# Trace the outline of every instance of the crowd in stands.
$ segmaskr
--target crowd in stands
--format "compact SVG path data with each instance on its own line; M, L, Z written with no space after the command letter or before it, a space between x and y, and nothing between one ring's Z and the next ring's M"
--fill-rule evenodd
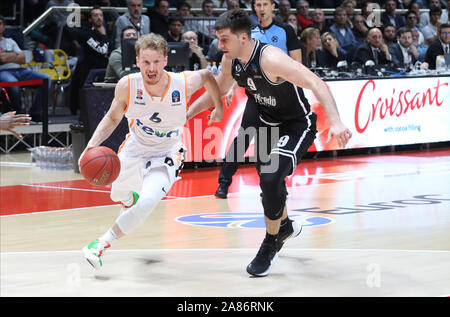
M278 10L275 19L292 27L302 46L302 63L308 67L335 67L344 60L349 65L356 63L363 66L369 59L376 65L393 65L400 68L409 67L418 61L422 62L422 68L434 69L437 55L449 54L450 30L449 18L450 0L324 0L267 0L272 2ZM73 115L79 110L79 92L93 71L106 69L105 80L116 81L129 72L123 70L121 63L121 39L126 38L137 38L141 35L152 32L160 34L170 42L184 41L189 43L191 69L205 68L210 61L220 62L220 54L215 37L214 23L217 16L213 8L233 9L238 8L252 9L250 15L255 26L259 25L258 18L252 6L254 0L202 0L200 12L193 15L190 0L25 0L25 24L31 23L47 9L53 6L68 6L75 3L81 6L95 6L88 12L81 12L80 24L69 23L72 11L54 11L49 18L30 34L32 42L43 48L54 48L61 37L60 47L70 56L74 56L79 60L72 79L70 105ZM0 51L0 81L11 63L16 68L23 63L23 59L5 62ZM127 13L121 13L111 10L103 10L99 7L128 7ZM7 51L5 40L0 33L0 50ZM335 8L332 16L326 17L323 8ZM16 110L21 110L19 101L15 100ZM377 8L385 9L381 14L374 12ZM398 9L404 9L407 13L398 13ZM421 14L419 9L430 9ZM355 9L361 9L361 13L355 13ZM62 37L57 36L62 29Z

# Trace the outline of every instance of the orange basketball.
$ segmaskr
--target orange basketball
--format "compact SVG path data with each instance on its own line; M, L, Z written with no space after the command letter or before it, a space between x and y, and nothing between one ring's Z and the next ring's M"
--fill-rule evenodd
M120 161L116 153L108 147L102 146L101 146L88 149L82 158L79 165L80 172L85 179L91 184L97 186L102 186L110 184L118 177L120 170Z

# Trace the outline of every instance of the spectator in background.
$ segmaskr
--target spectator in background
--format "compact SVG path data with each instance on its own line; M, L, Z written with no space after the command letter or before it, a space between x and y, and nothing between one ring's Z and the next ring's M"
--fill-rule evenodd
M293 29L298 38L299 38L301 33L302 29L299 27L297 18L295 13L290 13L289 15L287 24L289 24Z
M419 40L420 42L424 42L424 37L421 31L421 29L418 25L418 19L417 14L413 11L408 11L405 15L405 26L411 29L412 30L416 29L419 35Z
M79 47L79 45L76 39L77 34L73 27L67 27L67 19L71 11L61 10L54 10L50 16L48 17L42 30L42 33L47 36L48 42L45 43L49 47L55 47L59 44L57 42L60 40L59 47L70 55L77 55ZM68 6L74 4L74 0L49 0L46 6L46 10L54 6ZM62 35L60 39L59 39L57 38L62 27Z
M412 11L412 12L416 13L417 19L417 24L420 29L422 26L420 18L421 19L420 9L421 7L418 2L414 1L413 1L409 4L408 9L408 11Z
M205 20L200 22L199 25L200 29L199 30L202 34L204 36L207 38L207 42L210 43L213 38L214 40L215 36L215 30L214 26L215 22L215 16L213 15L214 5L212 1L213 0L204 0L202 3L202 13L199 17L206 18Z
M177 8L176 14L181 16L184 20L185 24L182 32L192 31L197 32L199 31L199 22L191 19L193 16L191 13L191 6L188 2L184 1L178 3L176 8Z
M314 23L309 13L309 4L307 1L303 0L299 0L296 5L297 17L299 26L303 29L304 29L308 26Z
M393 25L389 24L386 24L383 28L383 40L384 42L388 47L397 42L396 35L396 29Z
M227 0L226 2L226 6L227 10L239 9L240 8L240 4L238 0Z
M440 7L431 7L429 14L430 14L430 19L429 23L422 28L422 32L424 36L425 42L428 45L432 45L430 44L439 38L438 31L439 27L442 23L440 19L441 18L442 10Z
M189 62L190 66L190 70L206 69L207 65L207 61L200 46L198 46L198 37L196 33L192 31L188 31L182 34L182 41L187 42L189 43L190 51Z
M438 38L428 47L424 63L421 66L421 68L426 69L432 69L432 70L436 69L436 57L440 55L450 54L450 24L441 24L438 29Z
M352 56L358 44L352 31L347 25L347 13L345 9L341 7L337 7L334 13L334 24L330 27L330 31L334 34L337 39L339 43L340 48L344 51L347 56Z
M103 22L103 12L100 7L94 6L89 13L89 26L84 28L80 33L79 38L84 54L84 58L78 60L77 66L71 87L71 102L70 106L72 114L76 114L80 106L79 97L79 91L83 86L91 71L95 69L101 69L106 70L108 63L108 58L112 45Z
M180 42L182 39L182 31L184 27L184 20L181 16L177 15L175 15L170 17L169 22L169 28L167 32L161 35L166 39L167 42Z
M354 0L344 0L341 6L346 10L347 16L347 26L349 26L352 30L353 28L353 20L355 13L354 15L354 10L356 7L356 1Z
M400 27L397 32L397 43L396 43L389 47L389 51L392 57L392 61L395 67L403 68L407 68L408 71L411 66L415 64L419 57L419 53L415 46L413 45L413 41L411 29L404 27Z
M166 34L169 30L169 2L166 0L156 0L154 8L150 10L149 17L151 22L150 29L151 33L156 33L161 35Z
M326 32L322 34L321 39L322 48L318 52L318 67L336 67L340 61L346 61L347 57L344 51L340 49L339 44L336 38L332 32Z
M440 23L447 23L448 21L448 14L447 10L443 11L441 7L440 0L427 0L427 5L430 10L430 11L426 12L424 12L420 15L420 19L422 30L427 25L431 23L431 9L434 7L435 8L440 8L441 10L441 15L439 19Z
M13 39L3 37L3 34L6 28L6 21L4 17L0 15L0 82L13 82L29 80L46 79L48 80L48 84L47 88L50 97L50 95L52 84L52 80L47 74L36 71L33 71L20 66L26 62L24 54L17 44ZM38 88L32 105L28 112L32 118L33 121L42 121L41 110L42 112L42 97L41 88ZM14 110L20 114L22 111L22 104L20 90L20 86L15 86L6 88L10 97L10 99L15 108Z
M353 18L353 27L352 31L358 44L358 46L364 42L368 31L369 31L369 28L365 25L363 16L359 14L355 14Z
M308 27L302 31L300 36L300 40L303 45L302 62L306 67L310 68L314 68L318 66L317 63L318 62L317 57L319 46L321 45L320 34L319 30L313 27Z
M415 29L412 29L412 31L413 45L415 46L419 53L419 58L417 59L421 62L423 62L425 60L426 52L428 48L428 46L424 44L424 41L420 41L419 33L420 32Z
M280 22L287 23L288 23L288 20L291 9L291 5L289 0L279 0L278 6L279 10L277 17L278 18Z
M401 15L396 13L397 5L396 0L385 0L384 6L385 12L382 12L381 17L381 21L383 25L389 25L387 24L393 25L395 29L397 29L405 25L405 23L404 16Z
M375 27L368 31L365 42L358 47L353 57L353 61L363 66L369 60L373 61L375 65L385 65L390 64L392 59L388 49L387 45L383 43L383 38L381 30Z
M132 70L127 70L123 69L122 62L122 53L121 46L111 52L106 70L105 77L105 82L117 82L124 76L134 71ZM134 27L130 26L126 26L122 31L121 35L121 39L137 39L137 32Z
M328 22L322 9L318 8L315 8L311 14L313 22L312 26L316 27L320 32L322 34L327 31L328 31L330 26Z
M115 25L115 38L114 47L120 47L121 30L127 26L133 26L136 30L138 34L138 38L141 35L150 33L150 20L148 16L142 14L143 4L142 0L128 0L127 5L129 11L125 13L117 18Z
M111 10L106 11L106 10L103 12L104 16L104 21L106 25L107 30L108 31L106 32L112 36L114 35L114 26L116 21L120 15L115 11ZM102 7L111 7L117 5L115 2L113 6L110 0L98 0L98 5ZM113 39L115 38L111 37L111 41L115 40Z
M376 1L365 0L362 4L361 11L361 15L362 15L364 19L364 23L367 28L377 27L381 27L381 20L381 18L379 22L376 18L376 16L377 15L373 14L373 10L378 6L378 2L377 4ZM376 23L380 23L378 26Z

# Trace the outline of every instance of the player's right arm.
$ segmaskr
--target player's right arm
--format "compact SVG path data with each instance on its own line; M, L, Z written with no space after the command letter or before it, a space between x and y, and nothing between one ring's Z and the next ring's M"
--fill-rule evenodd
M129 87L128 80L128 75L119 80L115 88L115 94L110 108L106 114L99 123L95 131L89 141L79 160L80 161L87 149L91 147L95 147L99 146L110 136L120 123L123 117L128 101L128 91Z

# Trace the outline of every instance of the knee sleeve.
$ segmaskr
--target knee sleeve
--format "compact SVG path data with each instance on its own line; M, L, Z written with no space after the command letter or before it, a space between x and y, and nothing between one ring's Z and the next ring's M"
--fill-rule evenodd
M271 220L277 220L282 216L285 205L286 197L286 187L284 179L289 174L290 170L289 164L285 164L288 162L281 162L286 159L279 158L281 163L275 171L271 172L260 172L260 185L262 192L262 202L265 216Z
M148 217L160 201L162 197L155 195L151 197L141 197L136 204L132 207L126 210L120 215L116 221L116 223L119 227L123 233L128 234L141 225Z

